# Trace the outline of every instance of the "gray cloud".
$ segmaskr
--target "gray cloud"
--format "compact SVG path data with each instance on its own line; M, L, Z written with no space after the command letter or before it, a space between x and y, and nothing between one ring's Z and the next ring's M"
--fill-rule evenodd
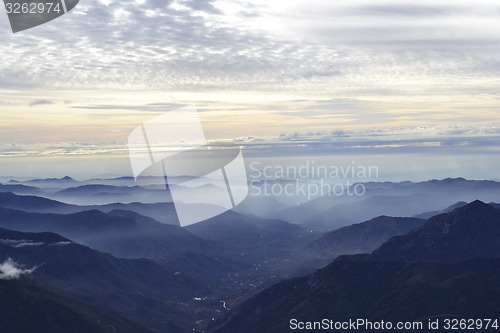
M375 16L386 16L390 17L399 16L415 18L422 17L426 18L431 17L449 15L454 15L467 13L468 8L464 6L449 5L443 4L413 4L409 3L403 4L396 4L380 3L378 4L364 4L346 8L341 11L343 14L352 15Z
M96 0L89 0L78 5L69 15L20 35L3 34L0 48L4 57L0 68L0 72L10 79L9 85L28 83L49 87L160 88L195 91L236 89L269 91L314 86L314 81L329 82L377 77L397 68L400 76L429 74L446 75L468 74L484 67L483 73L498 67L498 61L484 61L496 59L499 38L494 29L463 25L461 17L480 24L489 6L446 6L437 4L429 5L404 5L387 3L371 4L355 1L346 6L319 1L311 3L306 2L297 10L287 14L268 10L265 6L236 1L230 3L241 8L233 14L223 10L225 1L187 1L146 1L142 4L131 0L112 2L107 6ZM276 22L281 22L295 39L273 34L270 28L256 22L274 16ZM383 50L397 53L378 53L369 50L383 46ZM425 57L412 55L412 50L426 53ZM493 28L496 23L485 22ZM207 15L196 15L198 11Z
M43 105L50 105L54 104L54 102L46 99L36 99L38 100L34 100L30 103L30 107L38 106Z
M148 104L135 106L127 105L109 105L105 104L93 105L76 105L71 108L80 109L106 110L130 110L135 111L158 112L166 112L170 111L186 106L185 104L171 103L150 103Z
M244 146L246 152L252 156L295 155L323 155L345 153L359 153L370 154L384 152L393 154L404 153L413 153L434 151L449 152L457 149L463 153L473 153L488 152L492 149L497 150L500 142L500 128L496 126L421 126L417 127L387 128L355 130L311 131L287 133L283 133L277 137L269 138L260 138L252 137L235 139L233 143Z
M208 13L215 14L222 14L222 11L221 11L214 6L215 1L211 0L188 0L183 3L193 10L203 11Z

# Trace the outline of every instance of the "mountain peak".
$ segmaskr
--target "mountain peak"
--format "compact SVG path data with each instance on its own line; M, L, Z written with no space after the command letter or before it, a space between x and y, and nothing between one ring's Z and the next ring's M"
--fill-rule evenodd
M468 182L468 180L462 177L455 178L447 177L449 178L439 179L434 179L427 181L422 182L421 184L445 184L449 185L459 183Z
M468 217L479 215L490 214L499 210L490 205L479 200L475 200L470 203L463 206L455 209L448 213L454 216L458 216L463 217L467 216ZM462 218L459 220L464 220L464 223L472 222L466 219ZM433 218L429 219L432 220Z
M461 182L468 181L465 178L461 177L456 178L452 178L448 177L448 178L442 180L445 182Z
M372 254L372 258L385 261L422 262L454 262L463 261L475 257L495 257L500 255L500 217L500 210L478 200L476 200L465 206L456 209L451 212L435 216L429 219L425 225L404 236L394 237L388 241Z
M473 201L469 204L461 208L466 209L491 209L493 208L489 205L479 200L474 200L476 201Z

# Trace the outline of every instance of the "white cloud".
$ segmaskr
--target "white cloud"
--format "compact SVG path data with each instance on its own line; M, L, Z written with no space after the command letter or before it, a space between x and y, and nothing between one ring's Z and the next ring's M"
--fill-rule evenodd
M56 143L26 144L25 145L15 144L0 144L0 157L29 157L44 156L48 157L53 156L88 156L107 155L111 154L120 155L127 154L128 152L126 143L122 142L98 143L70 142L60 142Z
M260 1L174 1L158 0L139 3L135 0L126 0L118 2L91 0L82 2L69 14L50 23L16 35L4 33L0 38L1 63L0 74L9 79L2 82L2 86L27 85L66 88L127 88L183 90L223 90L236 89L266 91L317 91L333 91L340 88L387 87L394 89L393 84L411 79L427 82L435 77L459 78L463 76L493 76L500 65L497 55L500 51L500 11L490 2L452 2L409 1L404 4L392 1L352 1L348 3L319 0L278 2ZM5 21L0 28L8 30Z
M246 152L267 155L273 155L287 148L293 150L298 148L306 154L327 153L333 149L354 150L362 149L367 152L371 150L386 148L399 149L403 148L409 151L416 151L422 148L430 147L443 149L457 147L464 149L469 148L478 150L498 148L500 141L500 124L479 126L465 125L439 125L378 128L349 130L345 129L299 131L282 133L276 136L249 136L233 138L209 140L209 144L223 146L227 144L242 146ZM106 142L96 143L74 142L51 143L26 145L14 144L0 144L0 157L64 157L74 156L89 157L103 156L128 158L128 147L126 142ZM163 148L172 147L164 144Z
M28 274L30 274L38 267L34 267L30 269L24 269L21 267L14 261L10 258L9 258L0 264L0 279L5 280L9 280L16 279L20 278L20 276Z
M45 245L45 243L41 242L36 242L29 240L18 240L4 239L0 239L0 245L4 245L9 246L16 248L24 247L39 246Z

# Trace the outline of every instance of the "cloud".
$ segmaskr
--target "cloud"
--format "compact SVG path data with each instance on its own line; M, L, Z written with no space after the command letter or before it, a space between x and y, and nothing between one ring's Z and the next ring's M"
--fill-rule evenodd
M266 156L284 152L302 154L328 154L333 151L372 152L383 149L390 150L394 153L416 151L429 148L442 150L458 148L464 152L468 150L493 150L497 151L500 143L500 125L433 125L431 126L374 128L350 130L344 129L285 132L275 136L248 136L224 139L209 139L209 144L218 146L233 145L242 146L247 153ZM94 143L82 142L68 142L33 144L0 144L0 157L66 157L70 156L79 157L103 156L128 157L128 146L126 142L115 141Z
M467 7L439 4L415 4L407 3L403 5L393 3L365 4L367 3L351 7L347 7L342 13L350 15L377 16L387 16L389 17L400 16L416 18L421 17L431 17L449 15L460 13L461 14L467 13Z
M298 155L325 155L343 153L364 153L368 154L382 152L395 154L404 153L416 153L426 151L433 151L447 153L457 150L461 153L479 153L499 151L498 147L500 143L500 126L474 126L429 126L348 130L326 130L283 133L276 137L259 138L255 137L247 137L218 142L222 145L229 142L244 147L246 153L253 156Z
M50 105L54 104L54 102L46 99L36 99L38 100L34 100L30 103L30 107L38 106L43 105Z
M134 111L157 112L166 112L181 108L185 106L184 104L174 103L149 103L149 104L133 106L129 105L109 105L105 104L93 105L78 105L72 106L72 108L79 109L104 110L130 110Z
M76 142L57 142L59 143L19 144L0 144L0 157L8 157L12 158L17 157L34 157L38 156L43 157L54 157L87 156L126 155L128 151L126 143L122 142L102 142L98 143Z
M41 242L35 242L31 240L18 240L4 239L0 239L0 245L4 245L13 247L17 248L22 247L32 247L45 245L45 243Z
M201 11L213 14L222 14L222 11L215 7L214 4L215 1L211 0L188 0L184 2L184 4L189 7L193 10Z
M386 78L424 79L428 76L493 75L500 66L497 60L500 37L500 13L491 2L482 1L473 4L460 1L451 5L409 1L405 6L393 1L353 1L346 3L321 0L280 2L219 0L138 1L134 0L108 1L89 0L79 4L71 13L50 23L31 30L20 37L4 33L0 38L0 50L3 56L0 74L10 79L0 85L12 87L24 84L57 88L167 89L174 91L250 90L255 91L304 91L304 87L317 92L317 86L371 88L394 88Z
M19 279L22 275L30 274L34 271L35 271L37 267L34 267L30 269L25 269L23 268L17 263L10 258L9 258L4 261L4 262L0 264L0 279L5 280Z

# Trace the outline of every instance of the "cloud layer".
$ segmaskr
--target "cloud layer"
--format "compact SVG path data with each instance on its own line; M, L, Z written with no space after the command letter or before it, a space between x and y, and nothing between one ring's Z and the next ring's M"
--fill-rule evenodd
M321 0L277 2L262 1L142 0L90 0L81 2L70 14L43 26L15 35L8 33L8 23L4 19L0 26L5 31L0 37L3 58L0 73L8 79L0 83L4 87L29 87L104 88L125 89L130 88L182 90L229 90L284 91L335 91L332 86L346 90L359 90L385 87L394 90L396 85L412 79L416 83L468 77L493 77L500 66L500 9L490 1L466 2L408 1L404 3L386 0L372 1L357 0L346 3Z
M421 151L427 149L459 149L463 152L470 151L483 152L487 150L499 152L500 142L500 126L493 126L440 125L438 126L401 127L378 129L340 130L326 130L289 132L267 137L247 136L228 139L217 139L209 141L211 145L223 147L228 144L241 146L247 154L264 157L269 156L276 156L283 153L304 155L325 154L344 152L366 152L384 149L393 153ZM128 147L127 142L90 143L78 142L62 142L58 143L25 145L11 144L0 144L0 157L38 157L119 156L128 159ZM168 145L157 143L157 149L172 149L177 148L178 144Z

